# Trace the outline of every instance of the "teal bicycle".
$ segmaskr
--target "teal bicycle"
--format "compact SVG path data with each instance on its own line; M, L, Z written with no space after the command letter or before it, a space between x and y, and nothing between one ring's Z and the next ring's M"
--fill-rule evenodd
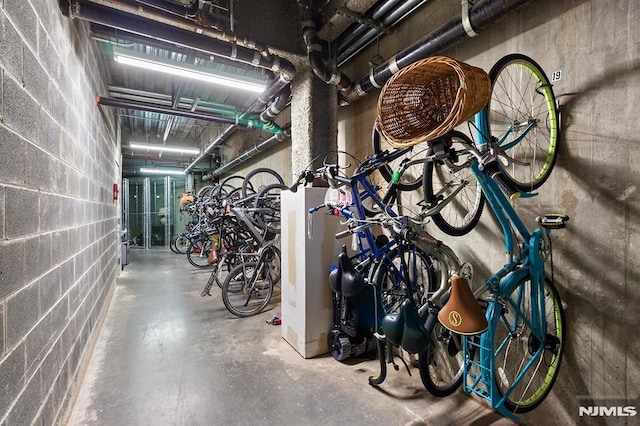
M441 324L449 330L463 336L461 345L448 348L451 357L464 353L462 385L465 393L477 395L487 400L496 411L517 421L516 413L523 413L535 409L550 392L558 374L563 354L566 333L561 299L553 283L553 268L550 230L565 227L568 216L561 214L549 214L538 218L532 230L524 223L511 204L511 200L534 195L529 192L543 184L551 172L557 155L556 145L559 134L559 116L551 87L542 69L532 60L522 55L510 55L499 61L490 73L491 92L483 106L451 124L449 131L471 117L475 142L463 133L456 132L455 143L430 145L438 152L431 153L425 165L425 194L436 194L429 209L443 202L452 213L440 212L442 221L451 225L457 236L467 232L469 212L481 211L477 206L480 199L494 212L504 235L506 258L504 266L490 278L473 295L468 286L453 286L448 302L439 312L430 312L427 324L436 315ZM417 81L415 76L430 73L417 69L422 64L418 64L405 76L402 69L382 88L381 99L389 92L405 103L396 108L414 122L430 108L434 90L454 79L447 72L427 91L430 81ZM478 186L482 195L465 198L463 188ZM428 358L420 360L421 373L435 360ZM442 175L443 189L434 191L434 180ZM470 321L483 326L473 330L465 327ZM424 106L416 101L418 93L426 99ZM380 122L397 123L404 116ZM469 200L474 203L471 209L464 204ZM382 128L386 135L395 130ZM433 61L426 60L424 66L431 66ZM414 134L427 133L416 128ZM478 310L478 300L483 308Z

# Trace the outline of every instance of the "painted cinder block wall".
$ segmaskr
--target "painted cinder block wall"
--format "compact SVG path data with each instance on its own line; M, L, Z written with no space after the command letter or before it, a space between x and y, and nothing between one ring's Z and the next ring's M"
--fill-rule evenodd
M86 25L72 22L61 15L57 2L42 0L0 0L0 425L60 424L80 377L81 367L104 314L119 271L118 204L113 201L113 184L119 182L120 169L119 137L114 117L107 112L103 116L95 105L94 96L105 90L98 60Z

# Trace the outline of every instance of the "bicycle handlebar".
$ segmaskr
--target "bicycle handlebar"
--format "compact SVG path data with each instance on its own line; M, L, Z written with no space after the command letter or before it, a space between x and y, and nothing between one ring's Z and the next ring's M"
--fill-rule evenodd
M520 197L521 193L507 177L505 177L503 173L498 166L497 161L494 160L485 165L484 172L495 181L498 186L502 191L510 200L514 200Z

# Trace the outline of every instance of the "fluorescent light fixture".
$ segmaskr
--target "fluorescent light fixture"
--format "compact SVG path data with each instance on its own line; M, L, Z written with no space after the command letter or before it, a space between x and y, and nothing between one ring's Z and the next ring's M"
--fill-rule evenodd
M182 77L185 77L197 80L243 90L259 93L263 92L267 85L260 80L248 78L220 71L217 71L184 63L180 63L162 58L137 53L129 50L114 48L114 60L119 63Z
M200 150L196 148L180 147L161 145L157 145L141 143L129 142L128 149L146 151L167 152L197 155L200 153Z
M140 168L140 173L143 174L151 174L172 175L183 175L185 174L183 170L174 169L160 168Z

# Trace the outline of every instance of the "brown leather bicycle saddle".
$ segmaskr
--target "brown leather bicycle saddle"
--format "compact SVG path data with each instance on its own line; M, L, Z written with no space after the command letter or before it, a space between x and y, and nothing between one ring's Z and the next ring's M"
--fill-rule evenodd
M487 330L488 324L484 312L475 299L466 279L458 276L453 276L451 280L451 295L448 301L438 314L438 318L442 325L453 332L464 335L474 335L479 334Z

